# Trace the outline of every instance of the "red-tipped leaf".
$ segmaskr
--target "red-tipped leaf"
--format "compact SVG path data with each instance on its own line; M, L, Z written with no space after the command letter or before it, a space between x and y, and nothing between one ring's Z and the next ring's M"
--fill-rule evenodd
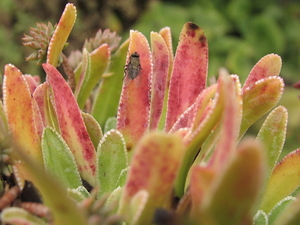
M206 38L202 29L195 24L190 22L185 24L181 32L179 44L177 48L170 82L170 86L168 103L167 116L165 130L168 132L179 117L188 107L192 105L201 91L205 89L208 65L208 46Z
M50 64L43 64L43 67L47 74L47 81L51 87L54 101L54 107L56 112L61 134L73 153L80 172L83 178L87 181L92 185L96 184L95 183L96 163L96 152L85 125L79 108L75 98L70 88L60 73Z

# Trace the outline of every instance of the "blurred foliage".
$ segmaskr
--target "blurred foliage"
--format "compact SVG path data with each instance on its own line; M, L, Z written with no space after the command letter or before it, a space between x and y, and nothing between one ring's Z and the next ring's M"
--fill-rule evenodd
M150 9L146 12L134 27L135 28L146 34L153 30L158 30L165 26L170 26L174 37L178 37L181 25L186 21L192 21L199 25L204 31L209 41L210 55L209 76L216 75L220 67L226 67L230 73L234 73L240 75L242 82L248 74L253 64L262 56L271 53L279 54L282 58L283 62L283 67L281 75L285 79L286 83L293 83L299 79L300 63L300 2L294 1L278 1L242 0L227 0L223 1L219 0L208 1L202 0L193 0L188 1L167 1L163 2L157 1L152 2ZM178 40L173 40L176 47Z
M49 1L45 0L26 0L26 4L21 0L12 0L8 1L0 0L0 13L1 17L0 22L0 67L3 68L5 64L10 63L17 65L23 71L32 74L43 74L41 67L36 67L34 62L24 62L25 57L29 55L30 51L20 44L24 33L28 33L29 27L35 27L37 22L44 22L46 25L48 21L53 23L59 20L61 13L68 2L73 3L77 6L77 20L71 35L68 41L72 44L73 50L71 47L66 49L66 54L82 46L86 38L95 36L96 32L100 29L108 28L113 31L116 31L120 34L128 30L144 12L147 8L149 0L131 0L127 1L119 0L53 0Z
M285 87L285 89L282 97L278 104L283 106L287 108L288 110L288 123L287 130L286 139L283 150L281 154L281 159L289 153L289 152L299 148L300 144L300 104L299 100L300 96L299 90L296 89L291 87ZM248 133L250 133L254 135L257 135L258 131L262 125L266 118L266 116L264 116L255 123L248 131Z

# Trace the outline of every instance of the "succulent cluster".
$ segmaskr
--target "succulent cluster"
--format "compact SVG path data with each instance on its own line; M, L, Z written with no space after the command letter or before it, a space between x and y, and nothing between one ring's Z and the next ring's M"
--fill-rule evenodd
M0 155L6 157L6 148L11 151L5 164L7 172L2 172L1 188L0 207L0 219L3 224L159 224L237 224L274 225L295 224L300 214L299 198L297 193L300 183L297 177L300 173L299 150L295 150L277 163L285 140L287 121L287 110L282 106L276 106L283 92L284 82L279 75L281 68L281 57L275 54L265 55L252 69L245 83L241 84L237 75L231 75L225 70L220 70L218 80L210 86L206 84L208 65L208 44L203 30L190 21L183 26L175 56L173 56L170 28L164 28L158 32L151 32L151 49L145 36L137 31L130 31L130 38L118 46L119 38L107 30L98 32L95 38L86 41L83 50L68 58L61 55L76 18L76 7L68 3L58 24L52 32L44 24L31 31L32 37L25 36L26 45L43 52L42 58L36 53L29 58L41 59L45 56L42 66L46 74L46 81L42 84L33 76L25 75L11 64L5 65L3 88L3 106L0 100ZM249 127L271 110L256 137L243 137ZM64 58L66 68L74 81L66 81L57 69L60 57Z
M30 28L30 35L24 35L23 42L24 45L36 51L26 58L26 60L37 60L37 64L40 65L46 61L47 53L48 48L51 37L53 34L55 28L49 21L48 25L47 25L43 23L38 23L36 24L36 28Z

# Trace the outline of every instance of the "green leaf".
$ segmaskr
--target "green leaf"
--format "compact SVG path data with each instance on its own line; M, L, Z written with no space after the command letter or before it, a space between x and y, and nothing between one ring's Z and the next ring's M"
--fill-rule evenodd
M279 106L272 111L268 116L262 126L258 134L257 138L263 142L266 149L267 163L267 181L280 155L285 141L287 125L288 115L287 110L284 106Z
M258 81L253 85L245 89L243 93L243 115L241 127L240 132L240 137L246 132L249 127L266 113L273 107L277 104L283 92L284 84L283 79L276 76L272 76Z
M284 198L288 196L300 186L300 163L299 165L300 157L300 148L288 154L283 160L282 160L277 164L273 171L269 180L259 208L268 213L274 207L277 202Z
M253 219L253 225L266 225L270 224L268 222L268 218L265 212L261 210L258 210L258 211L255 215Z
M4 224L17 224L36 225L47 225L48 223L43 220L43 219L36 216L35 216L24 209L16 207L8 207L10 208L5 208L0 215L1 221Z
M109 47L107 44L103 44L89 54L89 63L90 67L87 74L84 77L84 79L77 96L77 101L81 109L82 108L83 108L86 101L91 93L93 89L97 84L101 78L110 61L110 52Z
M79 210L76 204L74 204L74 201L67 196L67 191L65 187L59 182L51 176L46 173L42 165L36 161L31 157L25 153L23 149L19 146L15 144L14 149L15 153L23 160L27 167L30 174L34 181L36 186L41 194L45 205L49 207L53 216L53 220L56 224L73 225L75 224L80 225L84 225L88 224L85 213Z
M97 179L96 183L99 188L98 197L106 193L111 193L114 189L118 187L117 185L120 175L124 169L128 166L127 156L127 152L125 146L125 142L121 134L116 130L111 130L104 135L98 147L97 152L97 170L96 174Z
M117 187L123 187L125 184L127 176L128 171L128 167L124 169L123 169L120 174L116 184Z
M110 117L106 120L104 128L104 133L105 133L112 129L116 129L117 119L116 117Z
M282 212L274 222L273 224L276 225L298 225L300 220L300 202L299 197L298 195L297 199L292 202L287 206L285 208Z
M75 189L73 187L72 189L68 188L67 190L68 192L68 196L69 196L73 199L78 202L80 202L89 197L90 195L90 194L86 189L84 186L80 186Z
M273 208L268 215L269 220L269 224L274 224L274 223L279 216L290 203L295 201L296 199L295 197L289 196L288 196L277 203Z
M102 131L100 126L93 116L87 113L81 112L86 127L89 135L93 144L96 150L100 141L103 135Z
M129 40L126 40L120 47L116 53L112 56L110 64L108 70L102 80L97 90L97 94L93 103L92 109L91 113L98 122L102 128L103 128L107 118L116 116L119 101L122 88L122 79L124 75L124 67L126 59L126 55L128 50Z
M76 68L75 75L76 88L75 89L74 94L76 97L78 102L78 95L82 87L84 82L89 79L91 70L91 58L89 53L84 47L82 57L82 61L80 65ZM81 101L80 100L80 104L78 103L79 107L81 108L83 107L85 102Z
M50 174L55 176L58 180L60 182L66 187L71 188L76 188L82 185L81 180L77 166L73 155L69 148L65 142L62 138L54 129L50 127L45 127L42 137L42 150L45 167L46 172Z
M105 203L105 206L108 207L114 206L119 204L120 199L122 194L123 188L119 187L116 188L116 189L112 191L108 197Z

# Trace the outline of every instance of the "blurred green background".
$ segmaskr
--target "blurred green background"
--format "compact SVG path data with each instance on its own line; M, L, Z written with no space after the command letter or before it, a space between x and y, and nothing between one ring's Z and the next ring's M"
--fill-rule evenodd
M159 31L162 27L170 26L173 36L173 46L175 52L180 31L184 23L188 21L194 22L204 30L209 42L209 76L216 76L219 68L224 67L228 69L230 73L238 74L243 82L253 66L260 58L269 53L276 53L282 57L283 63L281 75L284 79L286 86L284 95L280 103L289 109L289 120L288 137L285 147L289 151L300 147L300 108L299 91L292 88L292 84L300 80L300 1L292 0L209 0L177 0L173 1L145 0L72 0L68 1L62 0L0 0L0 68L4 68L4 64L11 63L20 68L23 73L36 74L43 73L40 67L33 62L25 62L25 57L29 55L29 50L24 47L21 40L24 33L29 33L29 27L35 27L35 22L45 22L49 21L54 24L58 21L67 2L74 3L78 11L78 17L69 40L70 45L66 50L66 55L72 50L81 49L85 38L93 37L99 28L110 28L122 36L124 41L128 36L130 29L135 29L140 31L148 38L151 31ZM261 121L250 132L257 133L257 128Z

